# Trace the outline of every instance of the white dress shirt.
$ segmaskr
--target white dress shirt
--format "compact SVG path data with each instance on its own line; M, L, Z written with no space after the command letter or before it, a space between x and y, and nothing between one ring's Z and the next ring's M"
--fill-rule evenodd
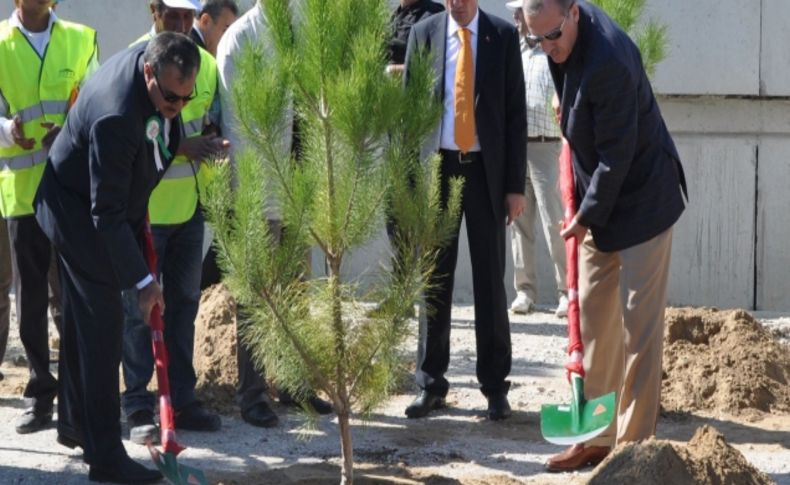
M455 82L457 61L460 53L461 43L459 28L461 28L448 12L448 17L446 37L445 63L444 72L444 96L443 100L444 110L441 127L440 148L450 150L459 150L455 140ZM473 71L476 71L476 66L478 39L479 9L470 23L464 27L471 31L471 40L473 55ZM474 143L470 149L471 152L476 152L481 150L476 128Z
M235 184L235 164L237 155L252 148L242 138L233 101L233 83L236 73L236 60L244 46L269 42L268 21L265 16L259 1L253 7L234 22L222 36L218 46L216 59L218 68L222 134L230 143L230 160L232 176L232 184ZM280 220L282 216L275 196L275 181L269 180L265 189L267 197L264 210L269 220ZM283 120L281 144L278 148L281 155L290 153L293 133L293 110L289 109ZM262 52L270 52L273 47L264 46Z

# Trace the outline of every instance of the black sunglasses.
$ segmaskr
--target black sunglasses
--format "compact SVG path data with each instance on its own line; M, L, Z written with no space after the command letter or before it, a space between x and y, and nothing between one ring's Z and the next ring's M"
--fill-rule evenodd
M155 73L154 77L158 88L164 100L169 103L175 103L180 101L186 104L192 100L196 97L196 93L194 92L187 96L180 96L174 93L170 92L165 92L162 87L157 75Z
M530 48L533 48L545 40L552 41L559 39L562 35L562 31L567 20L569 16L570 12L566 13L562 22L558 27L549 32L542 36L538 35L526 34L525 36L525 40L527 44Z

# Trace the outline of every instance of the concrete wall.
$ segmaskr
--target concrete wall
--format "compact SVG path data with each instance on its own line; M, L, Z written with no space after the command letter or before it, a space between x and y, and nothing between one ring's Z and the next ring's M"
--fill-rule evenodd
M670 287L671 303L790 311L790 284L784 274L790 266L790 247L787 243L790 224L786 183L790 178L790 168L786 154L790 152L790 99L790 51L786 47L790 42L790 3L786 0L754 0L745 3L734 0L647 0L648 14L668 26L669 57L657 67L654 83L667 123L677 142L689 182L691 205L675 228ZM151 26L146 0L68 0L57 8L60 16L97 27L103 60L122 48ZM383 231L375 243L354 252L346 263L345 272L363 282L375 278L382 265L387 265L389 249ZM539 234L539 281L540 301L547 303L554 299L553 278L544 241ZM456 299L470 302L472 293L466 238L462 238L456 281ZM504 18L510 18L502 0L479 0L482 8ZM10 15L12 1L0 2L0 18ZM314 257L314 269L318 275L324 270L319 256ZM508 264L507 287L512 286L512 268ZM253 0L242 0L242 6L250 6ZM511 256L508 237L508 262Z

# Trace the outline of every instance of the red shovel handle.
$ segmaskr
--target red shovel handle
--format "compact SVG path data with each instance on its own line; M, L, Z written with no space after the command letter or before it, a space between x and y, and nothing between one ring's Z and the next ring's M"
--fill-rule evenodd
M168 373L168 356L163 337L164 325L159 305L155 305L150 316L150 326L160 402L160 416L161 442L165 453L172 453L176 455L185 448L176 442L174 422L174 414L170 398L170 393ZM144 231L144 254L150 271L155 277L157 273L157 257L154 245L153 238L148 220L146 220Z
M568 350L569 355L576 351L583 355L583 345L580 330L580 311L578 293L578 243L576 237L571 237L565 240L566 258L566 282L569 302L567 315L569 343ZM559 160L560 176L560 194L564 209L564 215L563 222L566 227L571 224L576 212L575 188L571 148L567 140L563 137ZM578 363L567 365L569 371L584 375L583 367Z

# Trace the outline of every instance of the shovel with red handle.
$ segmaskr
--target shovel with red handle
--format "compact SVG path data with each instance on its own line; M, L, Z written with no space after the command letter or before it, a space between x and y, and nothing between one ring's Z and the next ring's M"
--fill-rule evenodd
M163 336L164 328L164 323L159 305L155 305L150 316L150 325L160 406L160 437L163 451L159 451L150 441L146 444L156 466L166 479L174 485L208 485L205 475L201 470L178 463L176 456L186 448L176 442L174 419L174 413L170 398L170 391L168 373L168 355ZM149 224L146 220L144 235L144 254L151 274L157 276L157 257Z
M567 262L566 277L569 304L567 313L569 342L568 354L572 357L566 365L571 384L573 398L570 405L543 404L541 411L541 430L545 439L553 444L570 445L585 442L598 435L607 428L614 418L616 401L614 392L592 399L587 400L584 395L584 370L581 357L584 351L580 330L580 311L578 293L578 242L575 236L565 240L565 245ZM571 149L567 141L563 137L560 158L560 194L565 209L563 222L566 227L571 224L575 215L575 189Z

